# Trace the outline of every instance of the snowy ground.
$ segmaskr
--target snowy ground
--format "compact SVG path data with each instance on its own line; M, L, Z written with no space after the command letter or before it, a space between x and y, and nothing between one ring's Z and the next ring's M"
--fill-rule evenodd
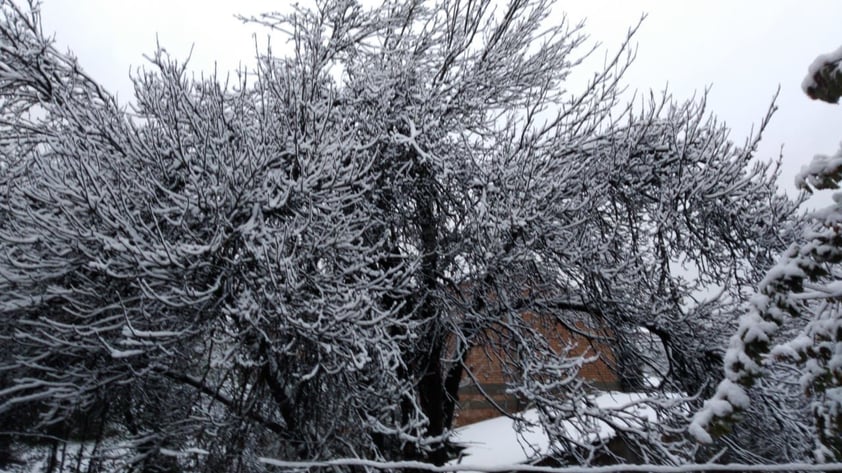
M481 467L486 467L527 463L545 456L550 451L550 439L538 422L538 411L528 410L518 414L526 426L518 431L514 420L507 417L498 417L459 428L455 431L454 438L455 443L464 447L459 458L449 464L462 464ZM618 418L627 417L630 425L641 420L657 421L654 409L639 401L649 398L649 394L637 393L603 392L589 398L594 408L614 410ZM613 429L599 419L586 419L582 421L566 421L568 437L576 442L587 443L613 436ZM48 448L32 448L23 457L24 464L0 468L0 473L24 473L45 471ZM80 444L71 441L68 445L68 458L73 459L78 451ZM75 465L66 464L64 469L72 469ZM589 423L586 429L582 426L585 422ZM200 453L193 451L184 453Z
M500 417L468 425L456 430L454 439L455 443L465 447L459 458L450 462L452 464L460 463L481 466L489 466L524 463L541 458L549 453L550 441L547 434L538 423L538 413L534 410L528 410L518 414L529 426L517 432L515 420L507 417ZM642 419L653 422L657 420L655 411L650 407L638 402L648 398L649 394L637 393L604 392L590 398L596 408L616 410L619 416L628 416L630 422ZM614 430L603 421L596 419L588 419L590 429L583 429L579 421L566 421L568 437L578 442L587 443L600 439L607 439L614 435Z

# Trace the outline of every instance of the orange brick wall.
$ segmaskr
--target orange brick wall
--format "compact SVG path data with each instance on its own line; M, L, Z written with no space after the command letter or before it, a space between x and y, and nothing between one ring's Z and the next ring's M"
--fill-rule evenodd
M618 385L618 378L610 366L614 364L613 354L606 346L591 342L581 335L572 333L564 327L545 317L536 317L528 313L525 317L531 318L533 327L538 328L556 353L563 353L570 344L574 344L567 355L572 357L585 354L589 357L600 355L598 359L584 365L578 375L595 386L604 389L615 389ZM468 354L466 365L473 373L481 387L496 404L507 412L517 412L527 407L514 396L506 393L506 376L501 361L506 355L499 348L491 349L479 345ZM466 373L462 381L462 387L459 392L459 406L454 426L465 425L501 415L498 409L493 406L474 384ZM598 334L601 332L578 322L575 327L585 333ZM500 344L491 343L496 346Z

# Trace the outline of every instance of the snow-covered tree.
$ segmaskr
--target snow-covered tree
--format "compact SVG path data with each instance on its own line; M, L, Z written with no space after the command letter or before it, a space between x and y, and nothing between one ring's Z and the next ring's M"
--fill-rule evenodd
M842 308L840 304L842 272L842 194L834 193L832 206L809 213L809 220L798 239L784 252L758 285L757 294L751 299L752 310L742 317L725 357L725 377L714 394L696 415L690 430L701 442L711 442L711 433L718 433L733 426L736 416L753 407L752 392L747 390L766 378L778 375L781 366L795 366L802 393L806 396L813 419L814 455L819 462L842 458L842 331ZM810 67L802 86L807 96L836 104L840 95L838 66L842 58L842 48L832 53L818 57ZM842 180L842 150L831 156L818 155L797 175L796 184L806 191L838 189ZM793 330L794 318L798 320L797 330Z
M591 428L601 418L646 461L677 463L686 452L679 429L589 405L578 369L600 353L557 344L547 327L564 327L613 350L626 385L639 387L647 354L635 349L632 336L644 327L663 341L669 361L666 383L692 395L704 389L719 358L720 326L741 302L745 287L781 248L796 204L776 192L776 167L753 160L759 134L736 147L725 128L707 115L703 101L674 104L666 97L651 100L635 111L620 102L621 78L631 59L627 44L578 93L564 88L583 55L581 26L549 19L549 0L513 0L495 10L493 1L389 1L369 10L350 0L323 0L316 7L251 19L288 38L291 54L262 53L254 67L232 78L190 78L185 67L159 50L135 80L135 101L126 109L42 34L36 6L0 1L0 216L0 419L16 417L15 430L67 439L81 417L94 419L134 454L125 465L150 470L161 467L238 471L260 470L257 458L326 459L342 456L445 462L461 380L477 379L465 362L472 351L485 350L505 363L508 389L539 412L560 453L588 462L605 444L576 444L569 425ZM718 294L698 301L700 291L713 286Z

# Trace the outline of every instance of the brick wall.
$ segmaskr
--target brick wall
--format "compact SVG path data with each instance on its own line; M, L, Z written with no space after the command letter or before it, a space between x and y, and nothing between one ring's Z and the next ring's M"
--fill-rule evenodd
M482 346L476 347L469 353L466 364L480 384L476 386L467 374L463 375L462 386L459 392L459 407L456 415L455 426L460 426L502 415L499 409L494 407L494 403L503 410L513 413L525 409L526 405L514 396L506 393L506 385L505 358L516 355L502 352L499 346L505 344L494 343L494 336L488 336L492 341L493 349ZM589 341L586 337L574 333L547 317L538 317L528 313L524 317L531 320L533 326L539 329L555 352L561 353L569 349L567 357L583 355L597 358L581 367L578 375L600 389L616 389L619 383L616 375L610 366L614 364L614 358L610 349L605 345ZM606 331L591 327L582 320L573 325L579 331L594 335L604 335Z

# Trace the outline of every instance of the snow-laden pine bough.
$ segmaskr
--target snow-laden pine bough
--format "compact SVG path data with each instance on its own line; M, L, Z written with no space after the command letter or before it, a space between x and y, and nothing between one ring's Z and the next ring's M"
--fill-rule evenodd
M813 418L811 429L815 443L812 451L817 462L826 462L842 458L842 264L842 193L833 193L833 204L823 209L811 212L800 236L781 256L758 285L756 294L752 297L750 310L740 318L738 330L731 339L724 359L725 379L719 383L715 393L695 416L689 430L700 442L711 442L714 437L739 422L735 418L752 406L750 388L786 368L787 364L798 373L798 384L809 403L808 409ZM819 56L812 64L804 81L804 90L810 97L836 103L842 91L842 73L838 70L842 55L841 48L832 53ZM818 155L796 176L796 186L807 191L838 189L842 180L842 150L831 156Z

